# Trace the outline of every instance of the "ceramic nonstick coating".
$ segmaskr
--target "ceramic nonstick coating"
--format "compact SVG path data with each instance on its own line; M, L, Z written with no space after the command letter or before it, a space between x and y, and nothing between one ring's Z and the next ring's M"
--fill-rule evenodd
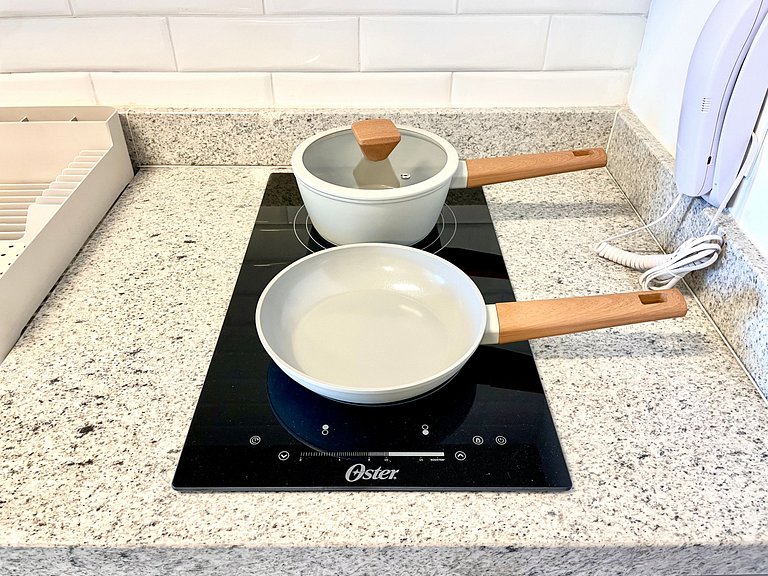
M406 245L414 244L426 236L435 224L445 201L449 188L465 188L605 166L608 159L603 148L593 148L499 157L462 160L453 145L436 134L415 127L401 126L394 128L402 138L385 160L373 161L366 158L354 133L355 126L369 122L364 120L349 126L336 128L313 135L299 144L292 154L291 164L303 201L315 227L324 238L336 245L365 242L385 242Z
M617 294L532 302L513 302L487 306L474 281L457 267L438 256L413 248L390 244L356 244L327 249L302 258L281 271L265 288L257 305L255 319L259 337L267 353L286 374L309 389L331 399L362 404L388 403L411 398L432 390L456 374L480 344L494 344L685 315L685 302L678 290Z
M455 373L471 355L483 336L486 322L485 304L478 288L461 270L443 259L416 249L386 244L347 245L322 251L297 261L276 276L261 296L256 311L257 328L264 347L279 367L294 379L319 394L343 401L362 403L392 402L418 395L435 387Z

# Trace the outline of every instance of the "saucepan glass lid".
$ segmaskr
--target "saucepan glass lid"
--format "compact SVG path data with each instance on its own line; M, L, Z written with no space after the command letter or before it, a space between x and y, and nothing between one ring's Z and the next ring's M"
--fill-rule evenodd
M373 190L399 188L422 182L437 174L446 166L448 155L442 146L427 136L401 128L401 140L386 160L376 161L366 160L350 128L324 136L309 145L302 156L303 165L314 176L328 183L348 188Z

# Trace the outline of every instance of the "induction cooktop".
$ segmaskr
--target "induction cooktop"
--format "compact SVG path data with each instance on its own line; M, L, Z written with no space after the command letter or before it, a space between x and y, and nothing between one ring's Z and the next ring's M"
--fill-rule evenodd
M455 377L429 395L394 404L360 406L325 399L288 378L271 360L259 341L254 320L255 307L263 289L280 270L303 256L330 246L313 228L292 173L271 173L238 277L172 482L178 491L316 491L339 490L487 491L570 490L571 480L531 349L527 342L480 347ZM416 247L435 253L461 268L478 286L488 304L515 299L483 191L479 188L451 190L436 226Z

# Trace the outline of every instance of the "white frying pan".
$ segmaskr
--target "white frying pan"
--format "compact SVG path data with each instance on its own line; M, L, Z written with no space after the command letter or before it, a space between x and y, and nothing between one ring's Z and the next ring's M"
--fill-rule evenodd
M284 269L267 285L258 302L255 319L258 334L268 354L284 372L306 388L331 399L360 404L374 404L401 401L432 390L456 374L480 344L496 344L681 316L688 310L679 290L642 292L539 301L506 303L487 306L474 282L457 267L438 256L417 249L391 244L355 244L328 249L306 256Z

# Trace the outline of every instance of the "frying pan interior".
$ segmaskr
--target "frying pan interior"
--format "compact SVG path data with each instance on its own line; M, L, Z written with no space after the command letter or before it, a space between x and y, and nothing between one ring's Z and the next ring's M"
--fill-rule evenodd
M386 244L366 244L328 249L292 264L266 288L257 308L256 321L260 336L269 354L284 371L312 389L314 385L338 390L363 388L370 391L411 387L417 382L449 377L459 369L479 344L486 325L485 303L475 284L452 264L414 249Z

